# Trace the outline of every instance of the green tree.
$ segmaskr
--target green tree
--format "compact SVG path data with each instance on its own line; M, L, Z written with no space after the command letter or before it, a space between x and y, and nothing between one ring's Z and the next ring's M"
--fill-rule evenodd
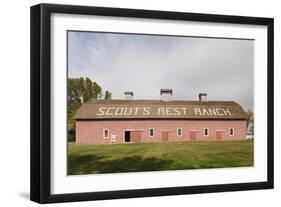
M112 93L107 90L106 90L104 95L104 99L107 100L112 98Z
M67 110L68 116L68 140L71 141L75 141L75 123L73 119L73 117L75 113L83 103L93 98L94 99L111 99L111 95L112 95L110 91L105 91L105 95L103 96L102 88L101 87L98 83L94 82L89 78L88 77L82 78L84 77L81 77L77 78L68 78L67 102L68 108L68 112Z
M87 77L85 78L82 77L78 78L68 78L68 92L67 96L68 106L68 118L72 118L75 112L76 112L83 102L85 102L91 99L92 98L98 99L102 98L102 89L97 83L92 81Z
M102 89L96 82L92 82L88 77L85 78L82 77L78 78L68 78L67 102L67 108L68 124L67 122L68 130L68 140L71 141L75 141L75 123L73 119L73 116L77 110L78 110L82 103L91 99L92 98L97 98L101 96L101 93Z

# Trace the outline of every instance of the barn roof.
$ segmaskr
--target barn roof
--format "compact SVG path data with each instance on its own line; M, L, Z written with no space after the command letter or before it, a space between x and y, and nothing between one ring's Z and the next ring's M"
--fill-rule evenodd
M160 100L101 100L91 99L90 101L83 103L74 116L74 119L79 120L87 120L96 119L100 120L107 119L216 119L233 120L238 119L243 120L247 119L247 114L240 105L235 102L231 101L192 101L180 100L164 102Z

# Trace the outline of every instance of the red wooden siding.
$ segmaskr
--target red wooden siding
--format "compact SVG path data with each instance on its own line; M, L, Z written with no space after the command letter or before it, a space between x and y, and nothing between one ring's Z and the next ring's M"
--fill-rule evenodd
M190 141L197 140L195 141L206 140L212 141L219 140L240 140L246 138L246 121L240 120L102 120L98 121L76 121L76 143L81 144L103 144L124 143L125 131L130 131L130 142L153 142L170 141L174 142L179 141ZM109 129L109 138L103 138L103 129ZM178 128L182 128L182 136L177 136L176 129ZM154 128L154 137L149 136L149 128ZM209 136L204 136L204 128L209 128ZM234 128L234 136L229 136L229 128ZM115 136L115 142L112 142L111 136L112 132Z

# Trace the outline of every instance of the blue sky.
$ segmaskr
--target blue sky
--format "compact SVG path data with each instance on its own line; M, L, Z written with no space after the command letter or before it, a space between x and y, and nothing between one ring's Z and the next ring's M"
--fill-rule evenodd
M149 35L121 34L113 33L81 32L68 32L68 77L88 77L95 81L105 90L111 91L114 99L119 99L124 97L123 92L127 90L134 91L134 99L160 99L159 88L173 88L173 99L178 100L197 100L200 92L208 93L208 100L232 100L237 102L242 105L245 110L249 109L253 109L253 76L254 40L239 40L206 38L184 37Z

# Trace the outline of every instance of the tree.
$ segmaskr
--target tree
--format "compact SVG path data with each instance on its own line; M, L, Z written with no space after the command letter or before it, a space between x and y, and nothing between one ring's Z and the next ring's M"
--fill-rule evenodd
M104 95L104 99L107 100L112 98L112 93L107 90L106 90Z
M68 78L68 94L67 98L68 104L68 118L72 118L74 114L81 105L83 103L91 99L92 98L97 99L102 98L102 89L97 83L92 81L87 77L85 78L81 77L79 78Z
M74 124L73 116L82 104L83 103L93 98L96 99L111 99L112 95L110 91L105 91L105 95L103 96L102 88L100 87L98 83L94 82L89 78L88 77L82 78L84 77L81 77L77 78L68 78L67 102L68 124L68 137L71 141L75 140L75 122Z

